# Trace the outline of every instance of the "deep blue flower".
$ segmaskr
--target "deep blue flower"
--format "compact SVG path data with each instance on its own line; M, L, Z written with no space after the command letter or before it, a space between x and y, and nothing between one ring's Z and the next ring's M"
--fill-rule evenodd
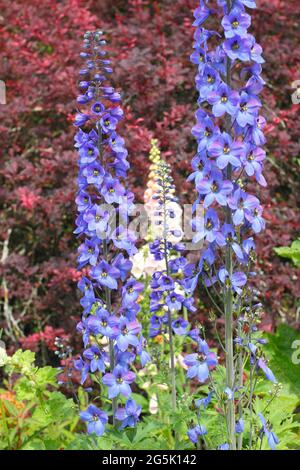
M106 309L102 308L97 309L96 314L89 316L86 322L89 329L94 335L100 335L105 336L109 338L114 338L118 334L118 330L119 320L117 316L111 315Z
M240 101L236 116L235 117L237 124L243 128L247 125L253 126L255 125L259 110L261 106L261 103L259 99L252 95L250 95L243 90L240 96Z
M260 233L265 227L265 221L262 215L263 210L261 206L257 204L250 213L248 210L245 215L247 220L250 222L252 228L255 233Z
M75 117L74 124L74 125L79 127L82 126L90 119L89 116L83 113L77 113Z
M134 427L139 420L140 415L142 410L141 406L136 404L136 403L133 399L129 399L126 403L125 408L118 408L118 409L115 414L115 417L117 420L122 422L120 429L124 429L126 427Z
M134 279L130 279L125 285L122 290L122 305L126 307L131 305L137 300L140 295L141 291L144 289L144 285L142 283L138 282Z
M231 38L237 35L240 36L246 36L247 30L251 24L251 16L246 13L241 9L237 7L233 7L228 15L225 15L222 21L222 25L224 29L226 38Z
M244 421L241 417L236 423L235 428L235 432L238 434L240 434L244 432Z
M210 392L205 398L199 399L195 401L195 405L199 408L202 408L206 409L211 401L213 394L213 392Z
M219 447L218 445L218 450L220 450L225 451L230 450L229 444L228 443L225 443L221 444Z
M99 349L97 345L92 345L91 347L83 352L83 356L90 361L90 369L93 374L97 371L104 373L106 368L105 365L105 359L107 362L107 357L105 353Z
M90 164L83 168L82 175L85 177L88 184L92 184L99 187L102 184L104 175L105 175L105 172L102 166L96 162L94 162Z
M244 222L246 215L250 216L254 210L258 208L259 204L259 200L254 196L248 194L239 188L234 192L233 196L228 199L228 203L229 207L233 210L233 221L234 225L240 225Z
M259 358L257 362L257 364L258 368L262 370L264 372L266 379L274 383L278 382L277 381L273 373L262 358Z
M127 350L129 346L138 346L139 342L137 335L141 330L141 326L136 320L130 321L125 317L121 317L119 321L119 333L116 337L116 343L119 349L123 352Z
M94 433L98 436L102 436L105 430L105 426L108 421L108 417L106 413L100 410L94 405L89 405L86 411L80 413L81 420L86 421L87 427L87 431L90 435Z
M238 59L242 61L250 61L250 51L252 43L250 38L248 36L242 37L237 34L229 38L225 41L223 46L226 53L231 60L235 60Z
M201 99L206 100L211 92L213 92L218 84L220 83L220 78L218 72L212 67L206 64L203 70L196 80L196 84L200 94Z
M167 305L171 311L177 311L181 310L183 302L184 302L184 297L181 295L174 292L172 292L166 297L165 301Z
M78 261L81 267L88 263L93 266L95 266L96 265L99 253L99 247L97 241L97 239L87 239L84 243L79 246L78 250L79 254Z
M88 230L94 234L97 234L101 239L107 230L109 218L109 213L100 206L96 204L87 209L83 215L83 219L87 224Z
M79 150L80 164L81 165L87 165L94 162L97 158L99 154L99 151L97 147L93 142L89 141L88 141L82 145Z
M202 180L197 187L199 194L204 196L204 207L207 208L215 201L223 206L227 205L227 196L233 191L233 186L231 182L227 180L223 180L221 174L216 171L208 179Z
M184 357L184 362L188 367L187 377L191 379L197 378L200 383L204 383L209 377L210 370L216 366L218 362L215 353L211 352L206 342L200 339L198 343L198 353L190 354Z
M186 335L188 331L189 327L189 322L180 317L172 321L172 328L174 333L178 335Z
M258 413L258 415L262 424L261 435L261 440L265 434L268 441L269 447L270 445L271 450L276 450L276 446L280 443L275 433L271 430L270 426L266 421L265 417L260 413Z
M112 266L105 261L103 260L91 270L91 274L92 278L97 280L101 286L105 286L109 288L110 289L117 289L118 287L117 279L120 277L120 273L118 269Z
M238 103L239 105L239 96L237 92L230 89L226 84L222 82L217 86L215 90L211 91L207 97L207 101L212 105L212 111L215 117L219 117L227 113L232 116L236 114Z
M202 425L197 425L194 427L189 429L187 433L188 436L192 443L197 444L200 436L207 434L207 432L206 428Z
M128 398L131 394L130 384L134 381L135 377L134 373L117 364L112 373L107 373L103 376L102 383L108 387L108 392L109 398L114 398L118 396L118 395L122 395Z
M102 188L101 193L108 204L119 203L122 201L122 196L124 196L125 192L125 191L124 187L120 184L119 180L110 176L106 178L105 178L103 187Z
M118 123L118 119L110 114L111 113L105 113L100 120L100 122L102 129L104 133L108 134L113 131L115 131Z
M232 288L236 293L240 295L242 292L241 286L242 287L245 285L247 281L247 277L245 273L241 272L236 272L231 275L228 272L225 268L223 268L219 270L218 276L220 280L225 286L227 288Z
M223 134L218 136L213 140L211 142L208 147L208 151L211 156L216 158L218 168L222 170L230 164L236 168L241 166L241 159L245 153L245 147L243 143L239 141L234 141L230 135L224 132Z
M82 357L78 358L79 359L74 360L74 365L75 369L81 372L81 385L83 385L89 375L90 367L88 362L83 360Z

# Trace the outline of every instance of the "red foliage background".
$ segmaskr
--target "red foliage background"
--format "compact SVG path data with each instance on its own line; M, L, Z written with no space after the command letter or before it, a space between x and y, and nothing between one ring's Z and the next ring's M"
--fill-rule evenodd
M192 45L192 12L198 0L113 0L42 0L34 0L7 2L2 1L0 13L2 62L0 78L5 81L7 89L7 105L1 105L0 129L2 137L0 168L1 239L3 252L0 272L1 324L14 347L18 344L36 348L38 341L53 345L52 335L72 332L80 311L76 288L77 272L75 268L76 242L72 233L75 215L74 196L76 185L76 156L73 150L73 135L72 116L75 110L77 73L80 61L78 57L83 31L100 27L107 32L115 67L114 81L118 89L121 85L127 115L122 131L128 145L132 167L130 175L132 188L140 200L145 187L147 160L150 137L158 137L164 155L173 166L173 173L183 200L188 201L192 196L191 188L186 182L190 159L196 147L190 133L196 107L194 84L195 69L189 61ZM299 107L291 102L292 82L300 78L297 33L300 22L298 0L259 0L259 10L253 13L253 29L265 52L264 77L267 83L264 94L269 156L267 166L268 188L261 194L266 208L267 230L259 239L258 273L257 286L260 297L266 308L265 328L272 328L277 318L283 317L294 323L299 293L299 273L288 263L278 258L272 249L277 246L289 245L299 234L299 211L296 204L299 187L300 124Z

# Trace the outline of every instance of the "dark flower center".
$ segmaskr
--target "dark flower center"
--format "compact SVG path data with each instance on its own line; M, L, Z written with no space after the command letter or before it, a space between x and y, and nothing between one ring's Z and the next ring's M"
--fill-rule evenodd
M227 146L226 145L223 149L224 154L229 154L230 150L231 149Z
M243 208L244 206L244 201L241 197L238 202L238 206L239 208Z
M218 191L219 187L217 183L217 182L214 181L211 186L211 191L214 193Z
M232 23L232 25L235 29L236 28L239 26L239 20L238 22L237 18L235 18Z
M213 223L211 219L208 219L205 225L205 227L207 230L211 230L213 227Z
M223 95L221 98L221 102L224 103L225 103L229 100L228 99L227 95Z
M205 261L203 263L203 267L204 271L208 272L210 268L209 264Z
M236 40L232 45L232 49L237 50L241 47L240 46L238 42Z

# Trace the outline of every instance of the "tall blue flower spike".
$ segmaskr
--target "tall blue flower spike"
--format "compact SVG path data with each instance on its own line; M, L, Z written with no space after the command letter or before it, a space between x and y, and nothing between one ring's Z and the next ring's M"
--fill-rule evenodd
M250 267L255 258L255 246L253 235L261 232L265 226L262 207L256 194L251 194L247 188L250 182L252 191L256 183L263 187L267 185L263 175L265 152L262 147L266 141L263 132L265 121L260 114L262 104L258 96L263 89L264 81L261 76L263 59L262 49L248 30L251 24L251 17L245 8L257 8L254 0L218 0L211 9L208 0L200 0L200 5L195 11L194 51L190 60L197 66L196 87L199 94L195 125L191 131L197 142L197 152L192 161L193 172L188 179L194 182L198 195L196 203L204 206L204 225L195 217L192 224L196 231L194 242L204 241L204 249L197 264L186 268L186 285L191 289L195 289L200 279L217 309L225 318L226 390L232 391L233 399L227 399L226 413L228 441L228 448L236 449L236 424L242 420L242 411L236 409L234 395L242 384L242 365L237 373L234 366L234 345L250 354L251 374L262 373L274 383L275 377L260 356L261 352L254 343L254 339L257 306L253 305L253 297L247 283L249 278L254 275ZM207 363L200 363L196 355L187 358L188 376L197 377L200 382L208 378L209 368ZM222 31L218 32L207 29L202 24L213 14L222 15ZM238 327L235 331L234 319L238 319Z
M84 35L83 50L80 54L85 63L80 72L80 93L77 99L79 109L73 124L78 128L75 138L75 147L78 152L79 173L78 178L78 192L76 198L78 213L75 232L81 241L78 251L78 265L83 274L78 286L82 293L81 302L83 309L83 316L76 329L83 334L84 351L82 357L75 361L75 365L82 373L82 385L90 377L95 383L107 386L108 397L112 402L113 423L121 420L121 426L132 425L138 421L139 409L130 397L135 375L130 369L133 362L140 356L145 357L143 349L144 339L140 336L141 326L136 318L140 308L137 301L143 285L130 277L132 264L128 258L136 252L135 244L136 236L127 229L128 218L134 207L133 195L126 187L126 176L129 166L124 139L118 133L117 128L124 115L121 105L121 97L108 80L113 71L105 49L106 42L101 30L94 33L88 32ZM81 413L82 418L86 421L88 433L94 433L99 436L104 433L108 417L106 413L91 404L86 411ZM122 415L122 404L126 406Z

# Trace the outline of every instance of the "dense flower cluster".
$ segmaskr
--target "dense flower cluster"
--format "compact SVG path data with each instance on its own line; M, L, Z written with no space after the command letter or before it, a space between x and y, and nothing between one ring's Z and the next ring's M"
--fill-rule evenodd
M209 16L216 12L202 0L195 12L195 42L191 61L197 65L196 87L199 93L198 103L199 108L196 114L197 122L192 131L198 145L197 152L192 161L193 171L189 179L194 181L198 196L197 202L204 206L204 225L197 217L192 222L197 232L193 241L203 240L205 245L198 264L185 268L193 272L188 286L195 288L200 278L205 287L214 289L215 306L225 318L226 382L225 392L228 398L226 408L229 448L235 449L235 432L240 431L241 415L236 423L234 397L242 384L242 366L237 374L233 364L233 351L234 317L239 319L239 336L235 339L241 348L246 348L249 353L252 373L263 371L267 379L275 382L275 377L257 352L257 347L252 341L256 326L258 306L253 305L246 281L252 276L251 265L255 257L255 246L253 235L261 232L266 227L262 214L262 207L257 196L248 192L247 183L252 180L264 187L266 183L263 173L264 151L262 147L265 143L263 131L265 120L260 113L262 105L258 96L262 90L265 81L261 78L262 50L248 30L252 20L245 7L256 8L255 2L251 0L217 0L224 15L222 21L223 35L202 26ZM192 377L197 376L199 380L208 378L208 367L199 369L197 359L191 355L191 359L186 359L188 365L192 366L188 373ZM210 46L210 39L213 44L220 38L219 43L213 50Z
M145 238L147 242L152 242L161 231L161 227L156 224L156 201L152 198L159 189L157 181L157 175L158 165L162 163L161 153L159 148L157 139L151 139L151 147L149 155L150 165L146 187L144 194L144 212L147 219L147 233L145 233ZM149 243L145 243L131 259L133 264L132 269L132 274L138 279L142 277L152 276L155 271L163 270L165 266L165 260L158 260L154 258L149 249ZM174 228L178 227L179 223L178 218L169 219L169 222L175 222ZM180 211L180 206L175 202L171 204L175 211L179 209Z
M172 318L171 322L173 334L186 334L189 328L188 322L181 317L174 316L174 312L180 312L184 308L191 311L195 310L193 306L193 300L190 295L185 293L182 275L183 270L187 263L184 254L185 246L182 242L177 242L176 239L182 237L182 230L178 227L174 229L171 221L177 217L172 204L177 202L177 198L174 194L175 189L171 174L170 166L163 161L158 163L156 171L156 179L157 189L152 197L156 204L154 215L156 218L156 224L160 229L156 234L156 238L150 245L150 252L154 256L155 260L164 262L164 269L160 271L158 270L152 275L150 301L150 311L155 313L150 320L150 337L154 337L166 331L171 314ZM157 315L157 312L164 312L164 315Z
M124 139L117 132L117 124L123 117L123 111L120 105L121 96L109 83L108 77L112 72L111 63L107 56L102 32L87 32L84 37L83 50L80 55L85 61L85 65L80 71L80 94L77 99L80 108L73 123L79 128L75 138L75 143L79 156L79 172L78 183L79 189L76 199L79 214L76 221L77 226L75 233L83 240L78 250L78 258L79 268L85 271L78 285L82 293L81 304L83 308L83 317L77 328L82 333L85 350L82 357L76 361L76 366L82 373L82 384L86 381L88 375L96 375L108 389L108 398L112 400L114 418L122 422L121 426L132 426L138 417L138 409L130 397L135 375L130 369L130 365L138 355L143 364L149 360L148 354L143 351L143 339L140 334L141 327L136 318L140 308L137 301L143 285L130 277L132 264L128 258L136 252L134 235L127 227L128 218L133 208L133 195L125 188L126 173L129 167ZM86 421L88 432L94 432L98 435L103 434L108 416L91 404L87 411L81 414L82 419ZM125 408L116 408L121 397L128 399Z
M182 238L182 228L173 224L171 220L178 218L175 205L178 199L175 195L175 188L171 174L170 166L161 159L156 165L155 173L156 190L152 196L155 203L154 212L155 222L159 230L155 232L155 239L150 245L150 253L154 256L155 260L164 263L164 268L153 273L150 285L151 290L150 297L150 310L153 314L150 319L150 327L149 336L153 338L162 334L167 334L170 348L170 360L172 391L172 402L174 409L176 405L175 351L174 353L173 335L185 335L189 333L190 327L187 317L186 311L195 311L190 291L185 289L183 271L187 263L184 255L185 245L175 240Z

